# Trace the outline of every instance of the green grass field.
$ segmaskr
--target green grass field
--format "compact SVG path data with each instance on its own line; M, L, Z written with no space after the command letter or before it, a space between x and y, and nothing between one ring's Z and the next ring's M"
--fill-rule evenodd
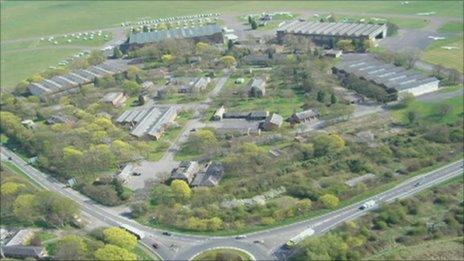
M251 256L244 252L238 250L225 248L224 249L220 249L208 250L200 254L193 259L194 261L215 260L223 260L219 258L218 259L218 254L225 254L230 258L226 260L234 260L239 261L252 260Z
M412 110L417 112L420 116L432 122L448 123L452 123L461 118L464 110L463 100L463 96L459 96L440 102L435 103L429 102L415 101L410 104L405 108L397 110L392 110L393 117L402 122L407 123L407 112ZM447 115L442 118L439 116L437 114L441 105L446 104L451 106L451 110Z
M181 1L177 2L174 9L171 2L121 1L79 1L19 2L5 1L1 7L1 18L2 28L1 37L3 41L14 39L96 29L108 27L114 27L127 20L134 20L144 17L161 17L210 12L233 12L239 15L244 12L283 11L296 11L304 9L327 11L338 11L359 13L414 14L435 11L437 16L456 17L461 17L463 12L462 1L450 1L445 3L440 1L425 1L411 2L407 5L400 5L400 1L371 1L367 2L339 1L330 2L326 1L245 1Z
M1 72L0 76L1 80L0 87L11 90L18 82L34 74L45 70L50 66L56 66L64 58L72 55L81 51L82 50L72 48L60 49L52 47L47 47L43 49L24 51L19 50L13 51L8 51L4 52L2 47L1 66Z
M442 33L461 33L463 32L464 24L461 22L449 22L445 24L438 30L438 31Z
M429 46L423 54L422 57L424 60L434 64L440 64L445 67L455 69L463 73L464 67L464 54L463 47L464 49L463 38L463 33L459 36L455 37L444 40L436 41L429 45ZM447 46L452 47L457 47L458 49L447 50L442 48Z

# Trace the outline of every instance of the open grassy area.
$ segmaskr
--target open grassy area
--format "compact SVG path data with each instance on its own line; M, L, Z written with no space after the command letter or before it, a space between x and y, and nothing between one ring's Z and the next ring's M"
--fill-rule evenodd
M461 33L463 32L464 24L461 22L448 22L442 26L438 31L442 33Z
M434 122L447 123L452 123L462 117L464 109L463 102L463 98L461 95L460 97L456 97L440 102L435 103L429 102L415 101L408 105L407 107L392 111L394 117L398 120L405 123L407 122L407 113L410 111L416 111L419 115L427 120ZM443 104L452 106L450 110L444 117L440 117L440 115L438 115L440 108Z
M1 36L3 41L36 36L40 36L118 26L122 21L133 20L143 17L161 17L210 12L234 12L239 13L251 10L255 12L272 11L296 11L304 9L327 11L360 12L394 14L416 14L420 12L436 12L436 16L461 17L463 10L462 1L450 1L445 3L438 1L423 1L411 2L407 5L401 5L399 1L371 1L365 2L341 1L313 1L309 2L297 1L245 1L222 1L218 2L208 1L177 1L175 9L170 1L163 2L159 1L154 2L136 1L125 2L121 1L64 1L18 2L9 1L2 3L1 14L2 31Z
M46 47L39 49L34 49L23 51L20 50L8 52L9 51L3 52L3 43L2 46L1 67L0 80L1 78L0 86L4 89L11 90L20 81L34 74L45 70L50 66L56 66L64 58L80 52L80 49L70 48L65 49L52 47Z
M455 238L448 238L440 240L436 240L416 245L406 247L402 246L390 249L379 254L367 257L366 260L388 260L388 257L393 255L401 257L401 259L406 260L456 260L460 258L464 255L463 246L463 237L459 237Z
M237 261L252 260L252 257L246 253L245 252L234 249L226 248L222 248L224 249L220 249L208 250L200 254L193 259L194 261L215 260L233 260ZM219 257L223 256L221 257L227 257L226 259L222 259Z
M463 36L462 34L459 36L443 40L436 41L429 45L429 46L423 54L422 57L425 61L435 64L439 64L447 68L451 68L463 72L464 62L464 51ZM458 48L449 50L442 48L444 47L454 47Z

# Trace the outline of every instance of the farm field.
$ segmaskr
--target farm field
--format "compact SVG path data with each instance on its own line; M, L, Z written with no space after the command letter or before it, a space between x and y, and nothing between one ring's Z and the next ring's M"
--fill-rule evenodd
M444 67L449 68L455 69L463 73L463 62L464 58L463 49L464 48L463 35L462 35L441 41L436 41L431 44L422 55L422 59L430 63L443 65ZM446 47L455 47L458 49L450 49L452 50L443 49L444 45Z
M439 29L439 32L446 33L461 33L463 29L464 25L462 22L449 22L445 24Z
M1 34L3 41L8 40L95 29L106 27L115 27L125 20L132 20L147 16L152 17L161 17L192 14L206 12L246 12L250 10L269 11L281 11L284 3L279 1L263 2L258 1L248 2L225 2L197 1L193 4L189 2L176 2L177 8L172 8L171 2L155 2L151 3L139 1L121 2L107 2L87 1L81 2L74 1L70 2L7 2L2 4L2 16L1 21L3 26ZM360 4L352 1L336 2L315 1L311 2L298 2L285 1L285 9L298 11L302 9L325 10L348 12L356 12L394 14L414 14L435 11L437 16L455 17L459 18L462 14L463 10L462 2L456 1L445 5L437 1L428 1L412 2L408 5L401 6L399 2L381 1L364 2ZM37 19L40 17L47 17L47 19Z

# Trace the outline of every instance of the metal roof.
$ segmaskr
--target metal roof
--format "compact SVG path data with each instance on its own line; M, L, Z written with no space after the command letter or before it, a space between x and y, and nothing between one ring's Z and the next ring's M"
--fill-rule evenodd
M132 34L129 38L129 44L142 44L161 41L169 39L191 38L212 35L218 33L222 33L222 30L220 26L216 24L211 24L213 25L208 25L190 28L170 29L172 30L158 31L147 32Z
M355 37L372 37L376 35L380 31L387 30L386 24L376 24L354 23L339 23L317 22L312 22L300 21L296 20L286 23L276 30L279 32L310 35L342 36Z
M420 72L413 70L408 70L402 67L395 66L391 64L383 62L371 56L360 54L351 54L348 58L344 58L341 63L337 64L335 68L354 75L363 79L371 81L386 88L392 88L400 91L418 87L424 84L436 81L436 82L440 81L434 77L429 77Z

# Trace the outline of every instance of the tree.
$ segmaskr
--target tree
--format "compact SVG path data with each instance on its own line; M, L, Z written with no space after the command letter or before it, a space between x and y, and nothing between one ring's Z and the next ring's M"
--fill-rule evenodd
M135 80L137 76L141 73L141 69L139 67L132 65L127 67L126 75L127 79L131 80Z
M333 104L334 104L338 102L338 101L337 97L333 94L331 94L330 100L332 105Z
M393 23L389 22L387 22L387 36L392 36L397 34L399 29L399 26Z
M122 247L129 250L133 249L137 244L137 237L129 232L121 228L117 227L113 227L103 230L104 237L106 242L113 245L117 246Z
M345 146L345 142L342 137L336 134L320 134L314 138L313 144L314 146L314 152L316 156L324 156L330 154L336 153L342 150Z
M131 215L135 218L137 218L143 215L148 211L148 207L147 203L143 202L136 202L130 205L131 212Z
M115 261L119 260L124 261L137 260L137 256L134 254L123 248L109 244L107 245L106 245L102 248L98 249L94 254L96 259L104 261L111 260Z
M351 52L355 50L355 46L352 40L339 40L336 44L338 48L344 51L345 52Z
M363 44L363 49L365 50L369 50L375 47L374 42L372 40L368 39L367 39L363 41L362 46Z
M55 259L60 260L87 260L88 247L83 238L79 236L75 235L69 235L59 240L57 246L57 250L54 256Z
M174 60L174 56L170 54L166 54L161 57L163 63L166 64L171 64Z
M411 124L415 123L418 117L418 113L415 111L411 111L413 110L407 112L407 117L409 124Z
M96 65L102 63L107 59L102 51L94 50L93 52L92 50L87 60L90 65Z
M253 20L251 16L248 16L248 24L251 24L252 20Z
M331 194L326 194L322 196L321 195L320 199L325 206L329 208L334 208L338 206L339 202L339 198Z
M20 82L14 87L13 93L17 96L23 95L27 94L29 90L28 91L29 82L25 80L24 80Z
M251 25L251 29L254 30L255 30L259 27L258 26L257 22L253 19L252 18L250 25Z
M221 218L217 217L212 217L214 218L209 219L208 224L208 229L215 231L221 228L223 224L223 222Z
M124 55L123 54L119 47L114 47L113 50L113 58L120 58Z
M439 115L440 119L442 119L449 114L449 112L454 108L451 105L447 104L441 104L439 107L438 112L438 117Z
M8 196L17 194L21 189L25 188L25 185L21 183L11 182L6 182L1 185L1 195L4 196Z
M324 91L318 91L317 94L317 100L322 103L326 102L325 101L325 99L326 93Z
M134 96L139 94L141 90L141 87L137 82L133 81L125 80L122 86L122 89L128 94Z
M173 192L176 197L182 200L188 199L190 198L192 193L190 188L186 182L182 180L173 180L171 184L171 188Z
M230 68L236 65L236 59L232 56L229 55L221 57L220 62L226 66L228 68Z
M230 38L227 43L227 48L229 51L233 48L234 44L232 40Z
M30 194L24 194L17 197L13 204L13 212L17 219L23 222L28 223L32 223L35 221L37 213L34 210L36 206L36 199L34 195Z
M40 219L49 226L54 227L61 227L66 224L70 224L74 222L75 218L79 213L79 208L77 204L73 201L67 198L61 196L55 193L47 191L42 191L37 194L36 199L37 201L41 201L36 203L36 209L40 215Z

